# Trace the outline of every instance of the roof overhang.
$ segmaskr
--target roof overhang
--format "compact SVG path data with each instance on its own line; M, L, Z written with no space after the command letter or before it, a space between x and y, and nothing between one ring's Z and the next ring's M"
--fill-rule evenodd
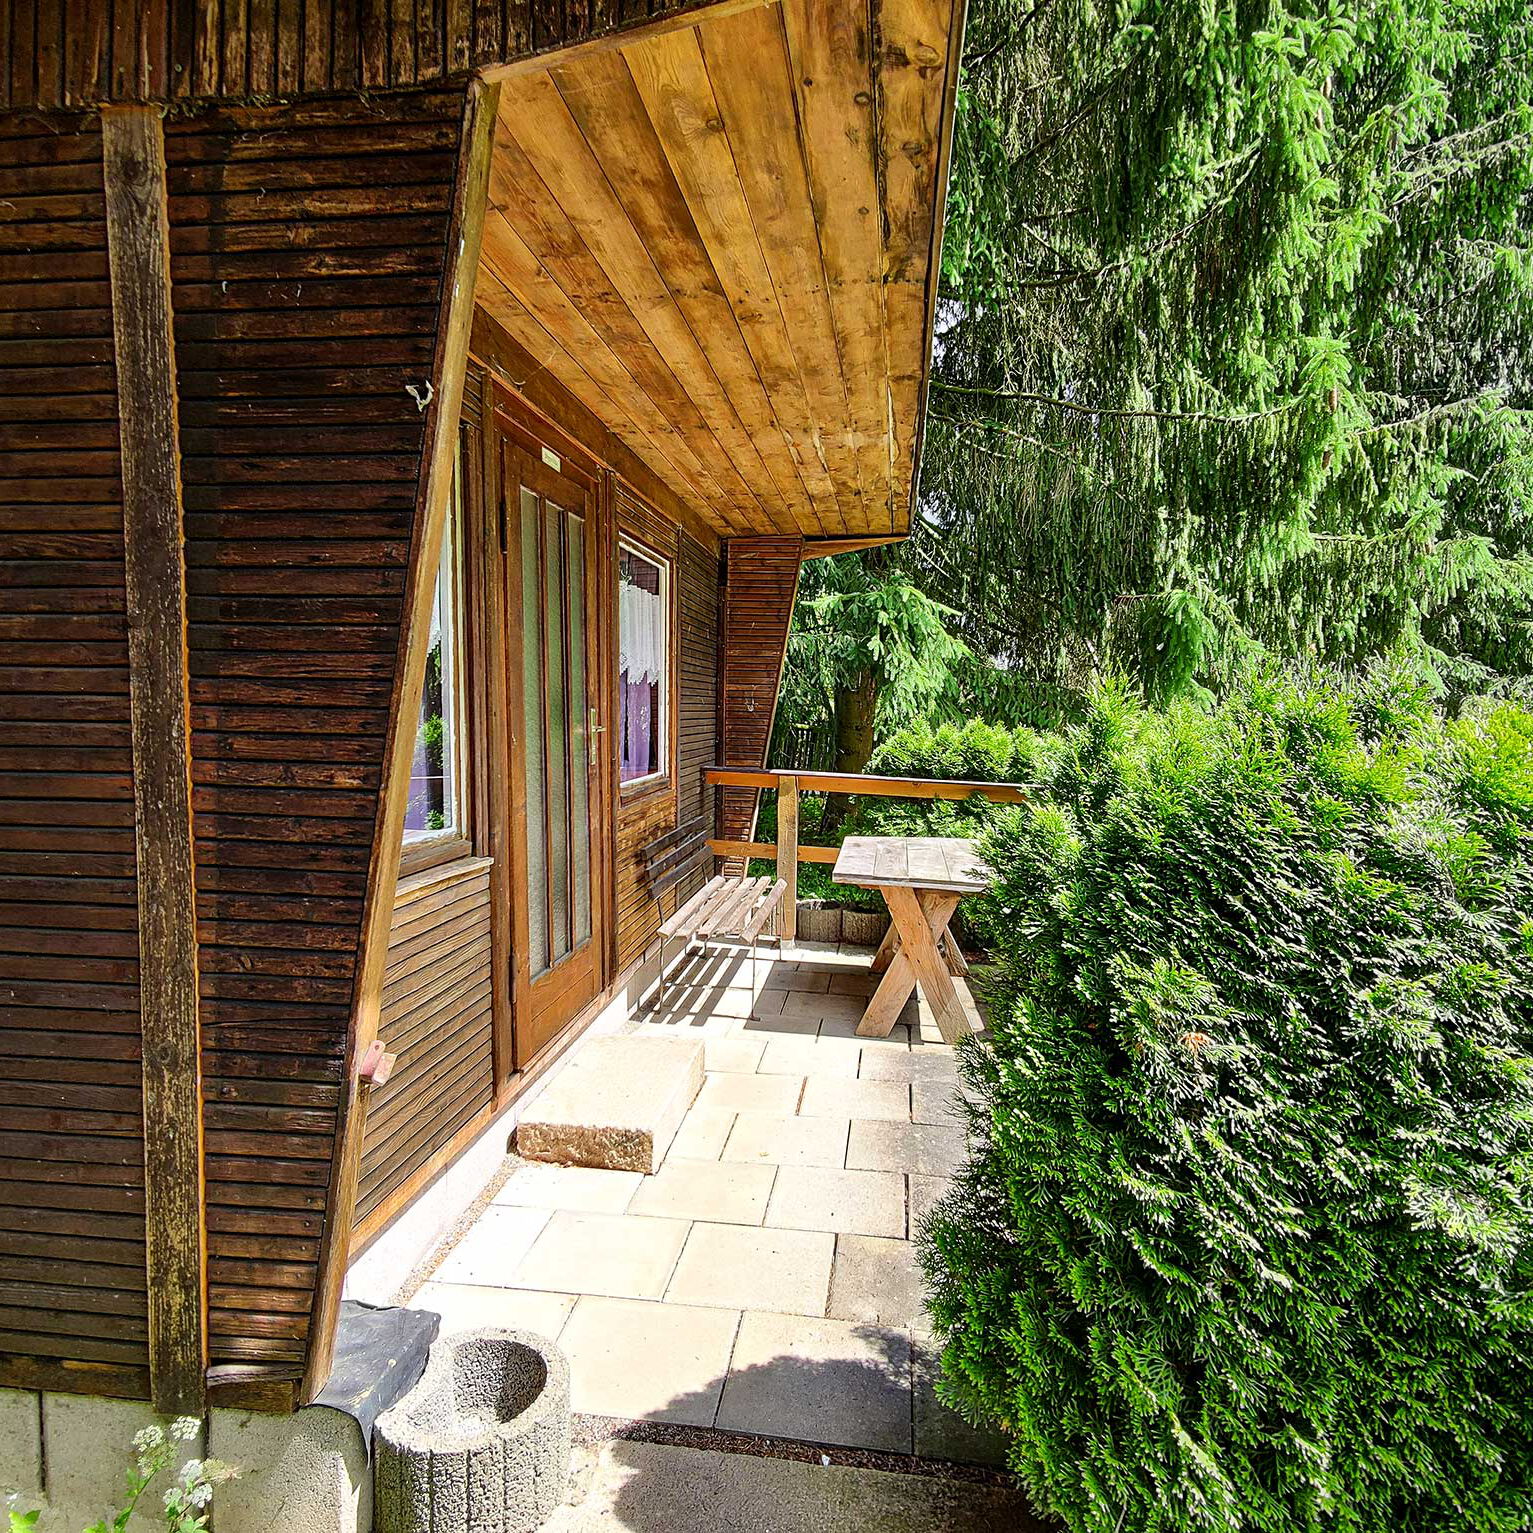
M502 84L477 298L526 352L724 535L800 533L809 538L896 537L908 531L921 430L962 24L962 0L729 0L662 26L514 66Z

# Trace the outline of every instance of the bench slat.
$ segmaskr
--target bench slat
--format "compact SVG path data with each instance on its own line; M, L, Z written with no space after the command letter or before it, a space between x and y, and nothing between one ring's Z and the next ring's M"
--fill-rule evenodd
M729 898L718 905L699 928L699 935L713 935L733 931L736 922L743 914L766 881L765 877L752 880L743 880L738 883Z
M718 876L708 882L678 910L661 925L659 934L666 938L682 935L691 935L696 929L698 923L713 907L716 900L727 896L734 882L723 876Z
M761 932L774 912L782 906L787 886L785 881L779 879L772 884L746 921L742 935L745 941L753 943L759 938Z

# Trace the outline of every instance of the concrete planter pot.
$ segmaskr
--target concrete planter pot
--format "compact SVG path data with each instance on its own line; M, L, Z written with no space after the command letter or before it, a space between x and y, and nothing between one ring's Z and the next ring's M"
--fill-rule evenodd
M883 939L888 930L890 923L888 915L881 911L863 911L847 909L842 912L842 923L841 940L848 943L865 946L877 946Z
M819 900L800 900L797 907L797 939L802 942L838 943L841 939L842 913L840 907L828 907Z
M484 1329L441 1338L434 1346L425 1372L416 1387L376 1423L375 1533L531 1533L564 1501L568 1486L571 1434L568 1364L554 1342L527 1331Z

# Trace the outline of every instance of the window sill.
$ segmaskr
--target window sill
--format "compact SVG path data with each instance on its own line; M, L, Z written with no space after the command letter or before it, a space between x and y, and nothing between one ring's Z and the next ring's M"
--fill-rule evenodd
M670 791L673 785L672 776L668 773L661 776L638 779L619 786L619 803L624 806Z
M401 878L464 859L472 856L472 843L464 836L443 836L422 839L403 844L400 861L400 874Z
M464 856L453 861L414 871L407 875L402 874L396 889L395 906L406 904L442 886L477 876L493 866L494 859L489 857Z

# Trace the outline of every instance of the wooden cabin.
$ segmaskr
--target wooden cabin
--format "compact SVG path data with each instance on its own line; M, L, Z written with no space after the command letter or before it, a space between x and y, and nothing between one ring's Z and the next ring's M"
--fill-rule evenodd
M800 560L905 534L917 471L963 10L951 0L480 0L247 0L0 0L0 927L0 1386L287 1411L326 1381L346 1266L634 974L662 914L642 882L642 847L701 814L726 838L749 839L754 790L705 788L707 765L763 766ZM378 1039L397 1059L385 1083L367 1079Z

